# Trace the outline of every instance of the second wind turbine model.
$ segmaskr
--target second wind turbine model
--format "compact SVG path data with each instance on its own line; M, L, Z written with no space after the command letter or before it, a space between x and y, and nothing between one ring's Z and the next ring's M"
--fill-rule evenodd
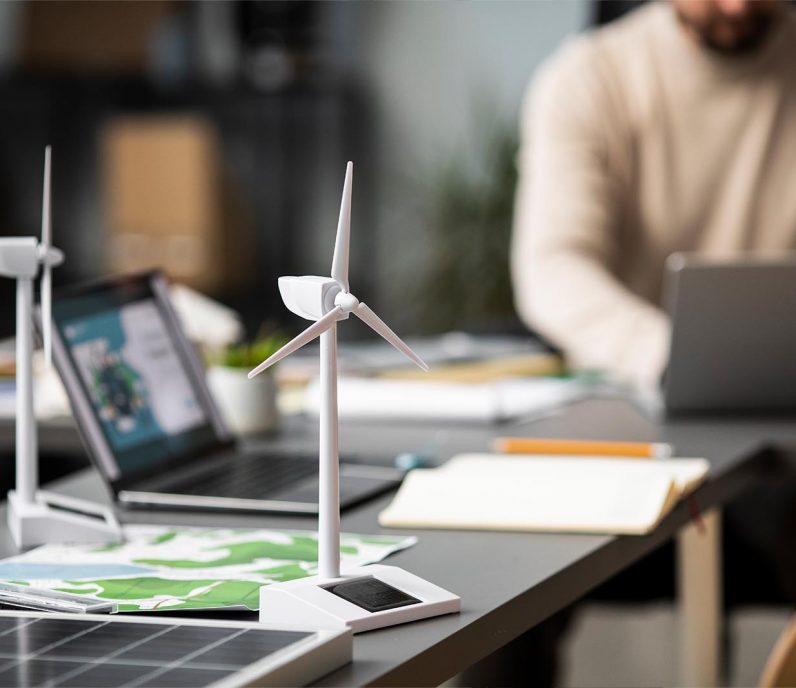
M41 240L34 237L0 237L0 276L14 278L17 284L16 308L16 489L8 492L7 523L16 546L24 547L52 542L117 542L121 537L120 527L111 509L82 500L41 490L38 486L38 455L33 393L33 304L34 280L40 276L42 328L46 365L50 365L52 345L52 285L51 272L64 261L63 253L52 245L51 206L51 150L48 145L45 150Z
M281 296L288 309L297 315L315 322L250 372L250 379L306 344L320 336L320 387L321 391L319 457L319 570L317 576L266 586L261 589L260 620L275 623L347 624L356 632L459 611L461 598L397 567L377 565L356 568L340 573L339 458L337 392L337 323L354 314L424 371L429 369L423 360L393 332L381 318L350 292L348 279L353 163L347 165L330 278L311 275L280 277L278 281Z

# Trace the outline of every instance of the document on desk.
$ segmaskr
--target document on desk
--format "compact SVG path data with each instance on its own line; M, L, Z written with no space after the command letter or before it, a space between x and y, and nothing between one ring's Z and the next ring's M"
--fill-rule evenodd
M431 382L356 377L340 377L338 384L338 405L340 418L374 418L404 420L436 420L496 422L550 411L582 398L586 393L585 385L576 380L555 378L511 378L482 383ZM317 415L320 403L320 390L317 382L311 384L306 394L305 411Z
M104 545L46 545L17 556L0 561L0 578L21 585L85 596L88 600L116 602L119 611L180 611L222 609L257 610L259 606L259 590L263 585L314 575L317 569L317 536L313 532L254 529L197 528L129 525L124 527L125 543ZM379 562L390 554L413 545L417 538L403 536L342 534L341 539L341 562L344 568Z
M683 495L692 490L706 477L710 465L703 459L636 460L623 458L469 454L455 457L440 468L414 470L405 479L393 501L379 516L380 525L390 527L626 534L645 534L652 531Z

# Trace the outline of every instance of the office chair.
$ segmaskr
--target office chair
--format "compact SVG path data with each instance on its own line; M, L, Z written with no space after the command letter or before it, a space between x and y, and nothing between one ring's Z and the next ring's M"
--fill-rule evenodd
M796 613L790 621L778 639L766 663L759 684L760 688L783 688L796 686Z

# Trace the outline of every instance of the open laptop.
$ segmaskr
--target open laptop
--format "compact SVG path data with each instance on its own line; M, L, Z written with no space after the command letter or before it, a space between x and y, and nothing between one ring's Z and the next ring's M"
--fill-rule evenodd
M732 262L711 260L691 254L673 254L667 264L667 294L672 323L669 365L664 382L664 403L669 413L705 411L796 411L796 253L773 258L754 257Z
M318 510L318 456L249 451L236 446L222 420L206 385L203 367L181 327L170 300L168 282L158 272L105 280L57 294L53 302L53 356L69 397L78 426L94 464L122 505L135 506L218 509L316 514ZM341 506L346 507L397 486L402 474L393 468L342 463L340 471Z

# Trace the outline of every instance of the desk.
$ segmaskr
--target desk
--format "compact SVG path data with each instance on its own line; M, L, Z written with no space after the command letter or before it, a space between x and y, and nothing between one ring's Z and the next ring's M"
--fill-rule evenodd
M417 531L419 544L387 560L461 595L463 613L358 635L354 641L354 662L321 680L320 685L437 685L570 604L674 536L690 521L688 509L681 503L652 535L643 537L467 532ZM658 423L648 420L625 401L600 399L577 403L563 414L521 426L467 426L343 424L340 450L388 463L397 451L436 445L440 462L457 452L487 449L494 434L518 434L672 442L682 456L705 456L712 464L709 479L695 494L703 510L722 506L777 465L778 453L770 449L796 445L796 423L787 418L729 419L695 419ZM315 524L304 518L210 515L202 516L202 524L294 528L310 528ZM388 495L343 513L342 528L353 532L379 532L375 516L391 500ZM313 450L317 439L314 421L291 423L273 445ZM104 491L96 474L86 470L53 486L66 493L97 499ZM197 525L197 515L156 512L128 512L127 521ZM6 556L14 551L4 527L0 531L0 554Z

